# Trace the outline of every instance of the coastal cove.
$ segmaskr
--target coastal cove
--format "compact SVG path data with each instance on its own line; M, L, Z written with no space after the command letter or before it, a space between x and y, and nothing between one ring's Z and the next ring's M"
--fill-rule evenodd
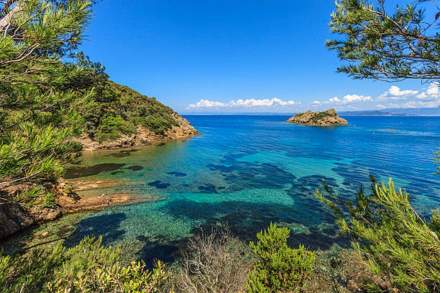
M410 193L413 205L424 216L440 205L440 182L433 159L440 140L440 117L347 117L351 126L338 128L321 128L300 126L288 123L286 116L186 116L190 122L201 134L188 140L125 150L88 152L82 156L80 165L71 167L66 174L66 180L90 187L80 191L80 195L97 194L108 196L120 194L144 198L146 202L109 208L101 211L66 216L60 220L42 225L24 237L13 239L6 246L26 241L30 245L64 238L68 246L76 244L86 236L102 236L106 245L123 244L127 252L150 263L155 258L172 261L183 242L200 228L206 230L221 224L228 225L234 235L243 240L250 240L271 222L290 227L293 233L291 240L292 245L303 243L310 248L328 249L333 243L346 244L346 240L338 236L332 214L314 198L314 191L325 183L337 194L345 198L352 198L361 185L368 187L370 174L382 180L393 177L397 185Z

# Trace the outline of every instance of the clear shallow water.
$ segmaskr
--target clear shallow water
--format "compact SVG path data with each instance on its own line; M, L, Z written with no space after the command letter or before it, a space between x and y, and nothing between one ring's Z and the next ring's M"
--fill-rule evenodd
M158 195L162 199L154 202L122 207L116 207L97 213L89 214L74 226L76 230L66 242L73 245L86 235L103 235L106 244L120 243L127 246L139 257L149 260L153 257L171 261L178 247L196 230L220 223L227 223L234 234L245 240L252 239L256 233L272 222L290 226L295 233L291 241L295 243L302 242L313 248L327 248L335 242L344 243L336 234L331 215L313 198L313 193L324 181L343 197L352 197L361 184L369 184L369 176L373 175L380 179L394 178L397 185L411 193L413 203L422 214L429 214L431 209L440 206L440 176L435 174L434 153L440 145L440 118L410 117L348 117L351 126L327 129L298 126L284 122L289 117L275 116L188 116L191 123L201 132L200 136L184 142L177 142L130 152L102 153L84 156L82 164L93 168L76 172L83 179L123 179L119 186L105 189L102 193L133 193L141 195Z

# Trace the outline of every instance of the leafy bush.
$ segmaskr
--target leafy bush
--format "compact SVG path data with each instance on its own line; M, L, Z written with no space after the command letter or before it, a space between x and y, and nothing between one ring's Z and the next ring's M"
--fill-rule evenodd
M19 128L10 132L7 137L0 137L2 144L0 147L0 178L9 177L16 181L27 181L52 180L62 174L63 168L61 161L68 158L71 149L75 149L74 145L66 142L71 132L67 129L60 129L49 125L45 127L39 127L31 123L20 124Z
M342 230L351 234L354 240L353 246L367 261L372 272L390 280L392 286L403 292L435 292L440 290L440 244L439 235L440 218L438 210L433 213L431 224L428 223L418 215L411 205L408 194L401 190L396 191L393 181L391 179L387 185L373 182L372 194L367 195L361 190L354 203L340 203L334 195L317 192L318 198L332 208L337 216ZM344 216L345 207L349 212L348 220Z
M123 134L133 134L136 130L135 126L131 123L125 120L119 116L105 116L100 123L97 129L96 138L100 142L119 138Z
M35 249L21 256L14 258L7 256L0 257L0 292L125 292L161 292L160 288L168 275L163 265L159 261L152 271L147 270L144 264L140 262L133 262L126 265L122 260L122 251L120 247L103 248L101 239L96 240L89 238L84 238L77 246L67 249L60 244L48 249Z
M268 229L257 234L257 243L250 243L250 247L257 258L256 265L249 275L248 284L248 292L290 292L299 291L311 274L315 260L315 253L307 250L302 246L296 249L290 248L287 242L291 231L286 227L281 227L271 224Z
M160 113L155 113L150 115L149 115L141 119L143 125L157 134L165 134L165 132L175 125L176 125L176 122L172 116L164 115Z
M27 208L31 208L35 206L46 208L52 208L56 207L56 199L54 193L49 191L41 185L36 185L30 186L23 187L23 189L17 192L13 199L19 203L23 206Z

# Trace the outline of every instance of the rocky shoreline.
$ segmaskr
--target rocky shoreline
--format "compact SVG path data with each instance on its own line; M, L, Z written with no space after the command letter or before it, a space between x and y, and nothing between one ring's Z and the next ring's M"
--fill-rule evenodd
M174 126L163 134L157 134L144 127L138 127L137 132L131 135L123 135L119 138L111 141L101 142L96 141L85 135L74 140L78 142L82 145L84 151L110 150L134 147L139 146L158 144L175 140L183 140L198 135L197 130L184 118L176 114L174 117L178 125Z
M88 211L98 211L109 207L134 204L158 200L158 196L146 195L138 195L126 193L107 194L105 193L90 193L86 196L80 195L84 191L98 190L104 188L108 188L121 183L108 180L80 181L66 183L62 178L58 183L52 186L52 191L56 196L56 205L52 207L36 207L28 208L15 201L7 199L3 197L0 198L0 240L5 239L24 230L40 224L58 219L64 215ZM14 191L10 190L12 197L22 189L27 189L31 186L14 186Z
M330 109L322 112L318 112L306 111L308 112L298 114L288 119L288 122L303 125L310 126L327 127L340 126L344 126L348 125L348 121L346 119L339 117L335 109Z
M145 195L141 196L137 195L124 193L120 194L97 194L84 196L80 195L81 191L96 188L96 189L109 187L117 182L102 181L84 182L83 181L72 184L66 184L65 180L62 178L55 183L47 183L48 188L55 197L56 203L54 207L26 207L15 200L14 199L20 192L31 189L33 184L15 184L8 187L1 187L0 206L0 240L5 239L26 229L42 223L55 220L66 214L94 210L101 210L112 206L133 204L156 200L157 197ZM175 140L182 140L190 138L198 134L197 130L195 130L187 120L176 114L175 117L178 125L171 128L164 135L159 135L143 127L139 127L136 134L128 136L123 136L113 141L100 143L87 137L82 137L74 140L81 143L84 151L113 150L121 149L138 146L159 144Z

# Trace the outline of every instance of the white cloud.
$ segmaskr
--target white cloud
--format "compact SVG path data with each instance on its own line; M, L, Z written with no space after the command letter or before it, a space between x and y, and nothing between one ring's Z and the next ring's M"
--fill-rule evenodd
M330 97L329 102L334 103L338 103L342 101L337 97L332 97L334 98L331 98Z
M198 109L219 108L256 108L269 107L282 106L280 107L289 106L294 106L300 103L290 100L284 100L279 98L263 99L257 99L251 98L253 99L240 99L234 100L224 103L224 102L208 100L207 99L203 99L196 103L188 106L188 109Z
M432 82L426 90L422 92L418 95L417 96L418 99L424 99L435 100L440 98L440 94L439 83L435 82Z
M391 86L380 95L374 96L355 94L350 94L343 96L334 96L324 100L315 100L302 104L292 100L287 100L275 97L262 99L253 98L247 99L238 99L227 101L222 101L203 99L194 104L189 105L187 109L192 110L212 110L210 111L221 110L226 112L241 111L246 111L251 112L255 111L286 112L309 110L310 108L317 109L324 109L334 107L340 110L359 110L395 108L440 107L440 83L434 82L419 90L407 89L403 89L395 85Z
M206 108L218 108L226 106L227 105L221 102L208 100L206 99L201 99L200 101L194 104L190 104L188 107L189 109Z
M406 99L409 97L417 95L420 92L416 90L403 90L401 89L397 86L393 85L386 91L381 95L380 94L379 99L384 100L395 100Z
M345 95L344 97L340 98L335 96L326 101L321 102L317 101L313 102L320 102L319 103L315 103L319 105L322 104L343 105L348 105L354 103L365 102L372 101L373 98L371 96L367 96L351 94L352 95Z
M288 101L277 98L273 98L271 99L239 99L235 101L231 101L229 104L233 107L263 107L282 106L289 106L297 104L295 101Z
M372 97L371 96L353 95L348 95L344 96L343 99L342 99L344 103L348 103L359 102L371 101L372 99Z

